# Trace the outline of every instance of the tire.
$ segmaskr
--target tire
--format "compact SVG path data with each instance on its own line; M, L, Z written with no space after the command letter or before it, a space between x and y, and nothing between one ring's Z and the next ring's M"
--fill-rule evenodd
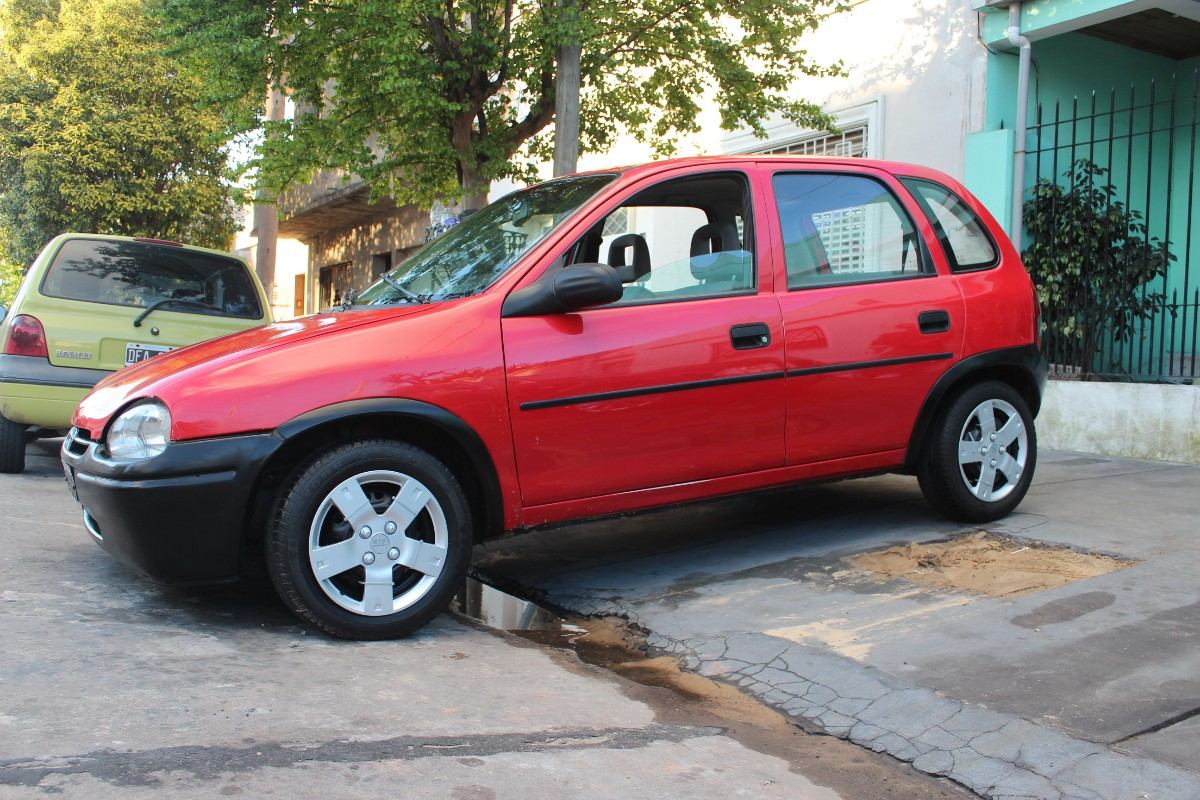
M399 638L415 631L445 609L464 581L474 538L470 510L462 487L448 468L428 452L398 441L379 439L343 444L320 455L301 469L284 491L265 540L267 572L284 603L299 617L331 635L346 639L371 640Z
M968 388L941 410L931 429L923 463L918 471L919 484L926 499L938 512L956 521L987 522L1004 517L1017 507L1024 498L1034 475L1037 457L1036 433L1032 415L1023 397L1010 385L997 381L986 381Z
M0 416L0 474L21 474L25 469L26 427Z

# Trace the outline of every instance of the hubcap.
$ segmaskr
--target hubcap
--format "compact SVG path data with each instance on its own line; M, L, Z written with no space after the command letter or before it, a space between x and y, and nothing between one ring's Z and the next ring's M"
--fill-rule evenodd
M960 434L958 453L960 474L969 491L976 497L987 502L997 502L1008 496L1015 488L1025 470L1028 454L1028 436L1020 415L1010 403L998 398L981 402L968 416Z
M355 475L332 489L319 505L309 530L309 562L321 590L338 605L357 614L377 617L406 609L428 593L445 566L449 535L445 513L433 493L417 479L396 471L376 470Z

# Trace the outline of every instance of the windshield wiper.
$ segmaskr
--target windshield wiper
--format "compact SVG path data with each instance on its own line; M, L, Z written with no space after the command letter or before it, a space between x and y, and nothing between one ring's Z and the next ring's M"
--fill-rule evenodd
M143 312L136 317L133 323L133 327L140 327L145 318L152 312L161 307L169 305L183 305L201 308L209 311L223 312L223 309L213 305L192 300L167 298L156 302L145 308Z
M430 302L429 297L415 293L408 289L386 272L383 272L381 276L386 283L401 293L409 302L413 302L421 304L426 304Z
M439 300L450 300L473 296L479 293L482 290L474 289L472 290L468 290L443 294L438 297Z

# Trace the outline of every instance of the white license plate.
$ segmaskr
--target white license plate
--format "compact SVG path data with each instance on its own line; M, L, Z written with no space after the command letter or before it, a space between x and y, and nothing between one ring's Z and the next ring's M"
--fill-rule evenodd
M174 349L168 346L150 344L130 343L126 343L125 364L127 366L142 362L156 355L167 352Z

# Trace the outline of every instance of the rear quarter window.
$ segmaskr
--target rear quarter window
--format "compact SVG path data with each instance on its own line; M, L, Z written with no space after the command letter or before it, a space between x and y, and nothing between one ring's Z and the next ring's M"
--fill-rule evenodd
M947 188L927 180L912 178L900 178L901 182L913 195L935 229L953 271L964 271L988 268L1000 263L998 251L983 223L961 199Z
M63 243L48 270L41 287L41 294L52 297L144 309L162 301L176 300L189 302L163 306L167 311L251 319L261 318L262 311L256 289L244 264L237 259L170 246L143 242L72 239Z

